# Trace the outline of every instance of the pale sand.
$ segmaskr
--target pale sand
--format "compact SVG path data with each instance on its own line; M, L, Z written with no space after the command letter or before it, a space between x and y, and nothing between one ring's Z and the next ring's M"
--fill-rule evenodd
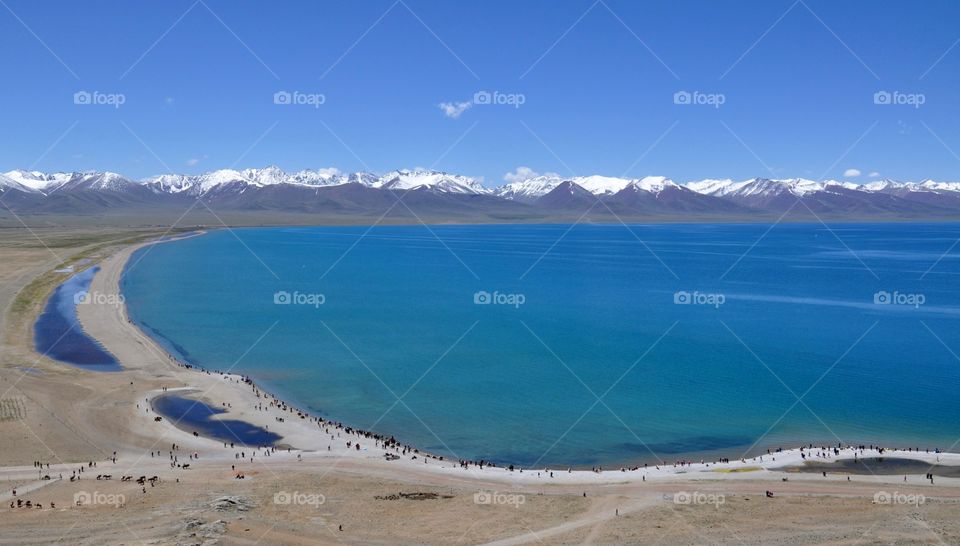
M27 397L27 418L0 422L1 455L8 466L0 468L0 479L20 488L19 495L45 504L45 510L8 509L10 493L0 489L0 543L200 543L219 539L225 543L478 543L499 540L501 544L680 542L825 544L849 542L960 543L960 480L940 478L932 486L920 476L863 476L787 474L776 468L801 462L799 449L722 465L666 466L626 472L555 471L552 479L545 471L461 468L451 462L407 456L387 462L372 440L360 439L362 450L347 449L345 442L359 440L339 430L339 438L330 439L315 423L274 407L259 412L254 406L265 401L238 378L180 368L148 337L126 320L123 306L87 305L78 307L82 326L121 361L126 370L113 374L84 372L42 359L18 360L22 366L35 362L42 375L4 372L0 388ZM278 433L296 451L258 452L251 463L249 448L226 449L221 441L196 437L164 420L156 423L147 401L163 392L182 389L216 407L230 404L222 418L240 419ZM115 295L124 263L136 247L126 246L105 254L90 291ZM64 480L39 481L30 461L37 459L52 463L43 473L68 478L81 461L98 461L77 483ZM78 491L124 494L125 505L71 506ZM875 505L873 496L882 491L924 495L924 503L916 505ZM282 492L324 496L319 506L276 504L273 497ZM473 496L481 491L519 494L514 504L476 504ZM163 482L144 493L138 485L119 481L121 475L158 475ZM254 504L246 511L215 509L211 502L226 494ZM712 504L675 504L679 492L698 492L724 502ZM436 492L442 496L433 500L379 499L399 492ZM179 443L178 461L191 464L191 469L170 468L169 449ZM937 455L887 451L884 455L937 461ZM960 454L941 454L939 464L960 464ZM112 473L112 481L94 481L97 473ZM247 478L235 480L231 464ZM764 498L764 490L774 490L775 499ZM854 450L843 450L841 457L854 457ZM116 450L118 462L104 462ZM234 453L243 450L247 458L239 461ZM46 263L35 266L34 275L44 270Z

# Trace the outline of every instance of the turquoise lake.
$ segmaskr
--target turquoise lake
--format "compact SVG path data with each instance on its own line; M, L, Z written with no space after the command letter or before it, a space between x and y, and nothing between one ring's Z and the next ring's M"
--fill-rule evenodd
M172 352L198 366L247 374L267 389L316 414L397 437L401 441L449 457L533 466L593 466L722 455L733 457L804 443L869 443L955 450L960 436L960 244L960 224L701 225L534 225L268 228L217 230L197 237L145 247L132 256L121 284L131 317Z

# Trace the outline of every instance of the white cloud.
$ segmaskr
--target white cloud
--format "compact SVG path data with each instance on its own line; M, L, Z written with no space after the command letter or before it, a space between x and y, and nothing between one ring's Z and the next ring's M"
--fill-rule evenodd
M324 168L317 169L317 173L323 176L327 177L331 177L336 176L341 174L341 172L338 168L332 167Z
M459 118L461 114L473 105L473 101L464 101L460 102L445 102L438 105L444 115L450 118L455 119Z
M849 168L844 171L843 176L846 177L857 177L861 175L861 171L855 168Z
M184 164L190 167L193 167L206 160L210 157L206 154L204 154L188 159Z
M868 176L871 177L879 177L880 175L880 173L876 171L872 171L874 172L870 172Z
M516 182L521 182L541 175L541 174L526 166L520 166L515 169L515 171L506 173L503 177L504 180L509 183ZM548 172L543 174L544 176L555 177L559 177L558 173Z

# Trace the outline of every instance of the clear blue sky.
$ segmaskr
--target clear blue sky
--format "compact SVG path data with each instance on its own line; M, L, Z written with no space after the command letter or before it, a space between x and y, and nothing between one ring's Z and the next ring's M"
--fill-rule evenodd
M488 185L501 183L503 175L519 166L560 174L667 175L679 181L708 177L778 176L842 178L845 169L860 169L862 182L873 172L899 179L960 180L960 140L960 45L960 3L953 1L900 2L789 0L711 2L701 1L638 2L623 0L463 2L446 1L268 2L168 0L161 2L4 0L0 8L0 66L5 76L2 115L6 138L0 152L0 169L33 168L41 170L111 170L134 176L275 164L285 169L336 167L345 171L423 166L484 177ZM523 95L523 105L474 105L452 119L437 105L470 101L478 90ZM75 91L124 94L121 107L73 104ZM277 90L324 95L323 105L275 105L272 97ZM673 104L676 91L723 94L722 106ZM922 106L873 104L877 91L923 94Z

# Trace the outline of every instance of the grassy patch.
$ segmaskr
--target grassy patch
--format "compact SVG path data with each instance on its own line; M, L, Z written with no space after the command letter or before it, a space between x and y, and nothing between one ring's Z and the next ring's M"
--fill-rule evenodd
M13 341L16 336L21 335L33 322L54 289L71 275L85 270L96 265L103 257L109 254L108 249L143 242L163 235L165 231L151 231L131 235L122 232L94 233L87 235L74 235L63 238L50 238L51 242L50 248L83 248L78 252L70 255L65 262L57 265L54 269L60 269L86 259L90 261L76 268L71 274L57 273L53 270L48 271L35 278L18 292L10 306L6 324L11 325L6 332L8 341ZM169 231L168 236L194 230L185 228ZM60 244L67 240L70 244Z

